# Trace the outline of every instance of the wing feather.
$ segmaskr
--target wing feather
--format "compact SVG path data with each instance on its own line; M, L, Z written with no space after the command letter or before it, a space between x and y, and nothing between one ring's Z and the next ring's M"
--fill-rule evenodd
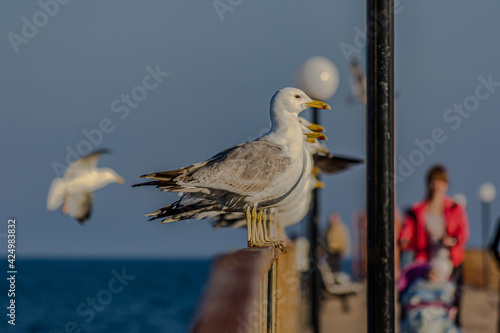
M154 185L167 190L196 192L197 188L221 190L243 195L250 195L260 192L291 164L291 159L283 154L283 149L278 145L263 141L253 141L231 147L219 153L207 161L199 163L177 170L153 173L142 176L146 178L158 180L158 183L148 181L147 185Z

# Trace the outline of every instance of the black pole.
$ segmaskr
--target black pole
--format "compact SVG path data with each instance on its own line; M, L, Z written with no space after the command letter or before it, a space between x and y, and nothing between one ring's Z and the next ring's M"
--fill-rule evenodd
M311 258L310 265L310 324L313 333L320 333L320 328L319 318L320 310L320 289L321 283L319 270L317 265L318 261L318 255L317 251L318 247L319 227L319 188L317 188L312 191L310 220L308 225L309 227L309 237L310 247L309 258ZM320 124L318 109L313 108L313 123Z
M394 114L394 35L393 0L367 0L367 144L367 266L367 299L368 333L383 332L395 332L394 255Z
M483 258L483 270L484 278L483 280L485 289L488 289L489 281L489 276L488 257L489 253L488 248L488 236L490 228L490 203L481 202L482 220L482 236Z
M498 218L497 223L497 228L495 236L490 245L490 249L495 259L497 265L500 269L500 254L499 250L500 238L500 218ZM500 287L499 290L498 312L497 319L497 333L500 333Z

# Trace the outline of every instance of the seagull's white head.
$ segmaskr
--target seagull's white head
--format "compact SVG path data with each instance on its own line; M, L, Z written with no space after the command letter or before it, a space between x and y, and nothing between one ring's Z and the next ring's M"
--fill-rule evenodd
M124 179L116 173L113 169L109 168L99 168L98 171L98 182L102 184L104 186L110 183L116 182L117 183L123 184L124 183Z
M329 105L323 102L314 100L307 96L302 90L295 88L290 87L286 87L277 91L271 100L271 110L275 112L279 110L286 113L293 114L297 115L303 111L311 107L330 110L331 109Z

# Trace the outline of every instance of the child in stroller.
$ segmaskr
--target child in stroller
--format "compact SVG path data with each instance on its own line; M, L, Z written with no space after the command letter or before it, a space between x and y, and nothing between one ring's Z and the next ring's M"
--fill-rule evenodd
M444 257L437 257L429 263L424 263L418 262L410 264L404 269L402 276L398 283L398 289L400 297L401 311L401 333L458 333L459 331L453 322L457 309L451 306L454 299L455 285L450 279L453 267L451 261Z

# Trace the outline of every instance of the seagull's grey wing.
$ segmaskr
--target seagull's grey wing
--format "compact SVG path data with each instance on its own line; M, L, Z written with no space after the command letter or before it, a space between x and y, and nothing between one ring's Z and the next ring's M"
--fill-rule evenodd
M283 156L283 150L280 146L263 141L254 141L236 146L218 154L204 166L191 173L178 177L178 183L188 186L193 186L217 189L232 192L243 195L251 195L259 192L265 189L280 173L284 172L291 163L290 157Z
M71 179L78 175L78 173L85 169L93 169L97 167L97 164L100 157L103 154L109 153L109 150L105 149L101 149L93 152L75 161L69 165L64 175L64 179Z
M65 212L77 220L80 224L84 224L89 218L91 214L93 197L92 193L88 192L84 193L69 195L66 198L64 209Z
M327 156L319 154L315 154L313 157L314 161L314 165L319 168L322 173L327 174L334 174L349 168L354 165L359 164L365 162L362 160L348 157L334 156L331 155Z
M263 190L281 173L291 164L290 158L283 155L283 148L277 145L263 141L253 141L231 147L219 153L207 161L199 163L177 170L153 173L141 177L157 180L156 181L139 184L133 186L154 185L165 191L187 192L196 192L205 189L224 191L245 196L255 194Z

